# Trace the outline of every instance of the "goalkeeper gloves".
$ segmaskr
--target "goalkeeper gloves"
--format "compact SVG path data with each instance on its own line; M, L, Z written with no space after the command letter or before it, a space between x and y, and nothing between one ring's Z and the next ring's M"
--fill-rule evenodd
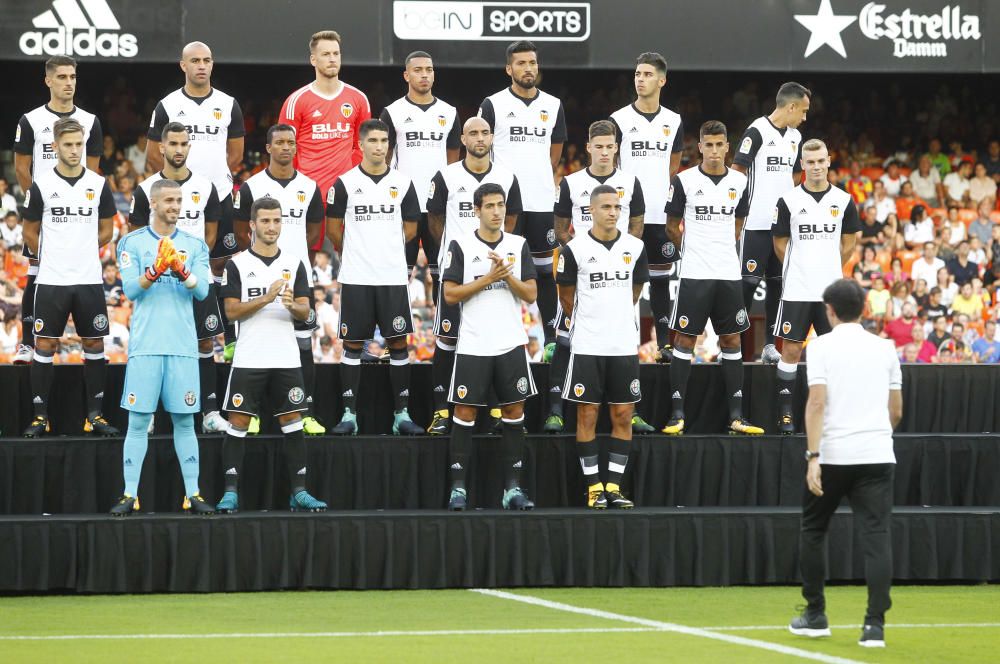
M145 276L150 282L155 281L171 267L171 263L177 255L172 242L169 237L162 237L158 244L156 257L154 259L153 264L148 267L145 272Z
M187 288L191 289L195 287L198 281L196 276L192 274L185 264L183 257L179 254L175 252L169 267L174 272L177 277Z

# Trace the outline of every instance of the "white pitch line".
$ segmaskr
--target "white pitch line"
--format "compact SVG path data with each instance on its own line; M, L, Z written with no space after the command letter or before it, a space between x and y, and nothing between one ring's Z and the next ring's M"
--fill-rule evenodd
M829 664L859 664L858 660L847 659L764 641L693 627L572 605L546 600L528 595L520 595L492 589L471 589L471 591L490 596L561 611L622 622L626 622L656 628L661 630L705 638L774 652L804 659L823 662Z
M1000 623L904 623L898 624L890 622L886 626L890 631L896 629L925 629L948 628L1000 628ZM788 625L753 625L751 626L710 626L701 628L712 631L775 630L786 630ZM861 624L830 625L830 629L861 629Z

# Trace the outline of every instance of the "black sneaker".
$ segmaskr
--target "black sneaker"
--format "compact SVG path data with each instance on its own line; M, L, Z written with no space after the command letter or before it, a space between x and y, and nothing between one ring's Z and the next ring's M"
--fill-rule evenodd
M87 433L91 433L96 436L101 437L115 437L120 436L120 431L115 427L109 423L103 415L98 415L91 420L89 419L85 421L84 430Z
M36 416L25 430L22 435L27 438L38 438L45 434L50 432L50 424L47 418L42 416Z
M831 636L828 619L824 613L812 614L807 611L803 611L799 616L793 619L789 625L789 630L792 634L814 638Z
M884 626L875 624L864 624L858 645L869 648L885 648L884 631Z
M451 430L451 420L447 410L439 410L434 413L432 421L427 429L427 433L431 435L448 435Z
M778 433L781 435L793 435L795 432L794 420L790 414L784 414L779 418L778 425Z
M613 509L632 509L634 506L634 502L626 498L618 489L614 491L605 491L608 506Z
M672 353L673 349L670 344L666 344L660 348L658 352L657 362L661 364L670 364L672 357Z
M130 515L135 512L139 512L139 498L126 495L123 495L110 510L109 513L113 516L121 517Z
M202 515L211 515L215 513L214 507L210 504L199 494L188 497L185 497L182 508L189 514Z
M465 511L467 507L467 493L465 489L459 488L453 488L451 491L448 506L448 510L453 511Z
M525 511L534 509L534 504L523 491L520 487L516 487L505 491L502 500L502 507L506 510L518 510Z

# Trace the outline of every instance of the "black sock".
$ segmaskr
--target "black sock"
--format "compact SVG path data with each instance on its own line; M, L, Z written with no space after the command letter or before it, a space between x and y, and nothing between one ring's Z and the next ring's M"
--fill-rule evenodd
M22 322L22 343L29 346L34 346L34 311L35 285L36 275L29 274L26 280L26 284L22 294L21 308Z
M669 326L671 307L669 285L669 276L658 271L651 271L651 277L649 283L649 301L655 328L657 345L661 348L671 343L671 330ZM652 272L656 272L655 277Z
M584 479L586 485L588 489L600 484L598 446L596 439L586 441L577 440L577 447Z
M625 440L611 436L609 443L609 453L608 476L607 485L616 485L620 491L621 482L627 466L631 445L631 440Z
M684 419L684 403L691 367L692 353L674 347L670 367L670 378L672 393L672 418Z
M360 380L360 364L361 350L352 350L345 347L343 353L340 368L343 407L356 413L356 401Z
M475 427L475 422L467 422L454 418L449 443L450 477L452 488L465 488L466 475L469 443L472 437Z
M548 264L536 264L537 278L537 304L543 325L545 344L555 342L555 332L554 325L558 298L556 284L552 274L552 258L548 256Z
M48 417L47 409L50 393L53 374L53 353L49 351L42 351L36 348L34 353L34 357L30 366L30 379L33 399L34 415L38 417Z
M291 489L291 494L294 495L306 489L306 480L307 476L305 443L302 420L282 426L284 441L284 453L289 479L289 485Z
M433 401L435 411L448 410L447 400L450 387L451 377L455 363L455 347L453 339L443 340L438 338L432 361Z
M777 314L780 303L782 288L782 281L780 277L766 279L766 286L767 284L765 303L766 324L765 329L765 344L775 344L775 338L777 319Z
M505 489L509 490L516 487L520 487L521 481L522 460L524 440L523 423L523 416L515 420L502 419L502 457L505 470Z
M779 416L792 415L797 372L796 365L787 365L782 361L778 363L777 372L777 400L779 412Z
M85 387L87 394L87 406L88 418L92 421L103 413L103 404L106 370L106 361L103 351L96 353L85 353L84 371Z
M308 410L303 415L303 417L312 417L314 412L313 407L313 397L316 371L311 347L304 349L300 348L300 357L301 369L303 380L303 386L306 396L305 403Z
M728 397L729 416L731 421L743 418L743 404L742 388L743 382L743 365L741 348L737 347L733 349L722 349L720 356L724 377L725 386Z
M431 265L429 268L431 272L432 282L432 296L435 307L439 306L440 294L440 280L439 267L436 265Z
M201 398L201 405L202 413L206 414L218 410L217 396L216 392L217 386L214 353L207 356L199 356L199 371Z
M245 447L246 430L236 430L231 426L224 439L222 449L222 459L225 477L225 491L237 492L239 477L242 471Z
M410 376L410 365L408 351L405 347L401 349L390 349L390 366L389 370L390 380L393 392L394 410L398 412L407 408L408 403Z
M549 414L563 415L562 387L565 381L570 355L569 338L557 338L556 345L549 368L550 385L548 395Z

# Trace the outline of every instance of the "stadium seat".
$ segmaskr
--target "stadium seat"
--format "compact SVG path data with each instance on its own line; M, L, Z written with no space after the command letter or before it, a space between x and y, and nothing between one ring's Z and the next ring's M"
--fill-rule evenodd
M974 220L978 218L978 214L975 210L967 209L962 208L959 212L959 220L963 222L967 229Z
M883 168L879 167L865 167L867 168L862 168L861 173L862 175L867 177L873 181L878 180L885 172Z

